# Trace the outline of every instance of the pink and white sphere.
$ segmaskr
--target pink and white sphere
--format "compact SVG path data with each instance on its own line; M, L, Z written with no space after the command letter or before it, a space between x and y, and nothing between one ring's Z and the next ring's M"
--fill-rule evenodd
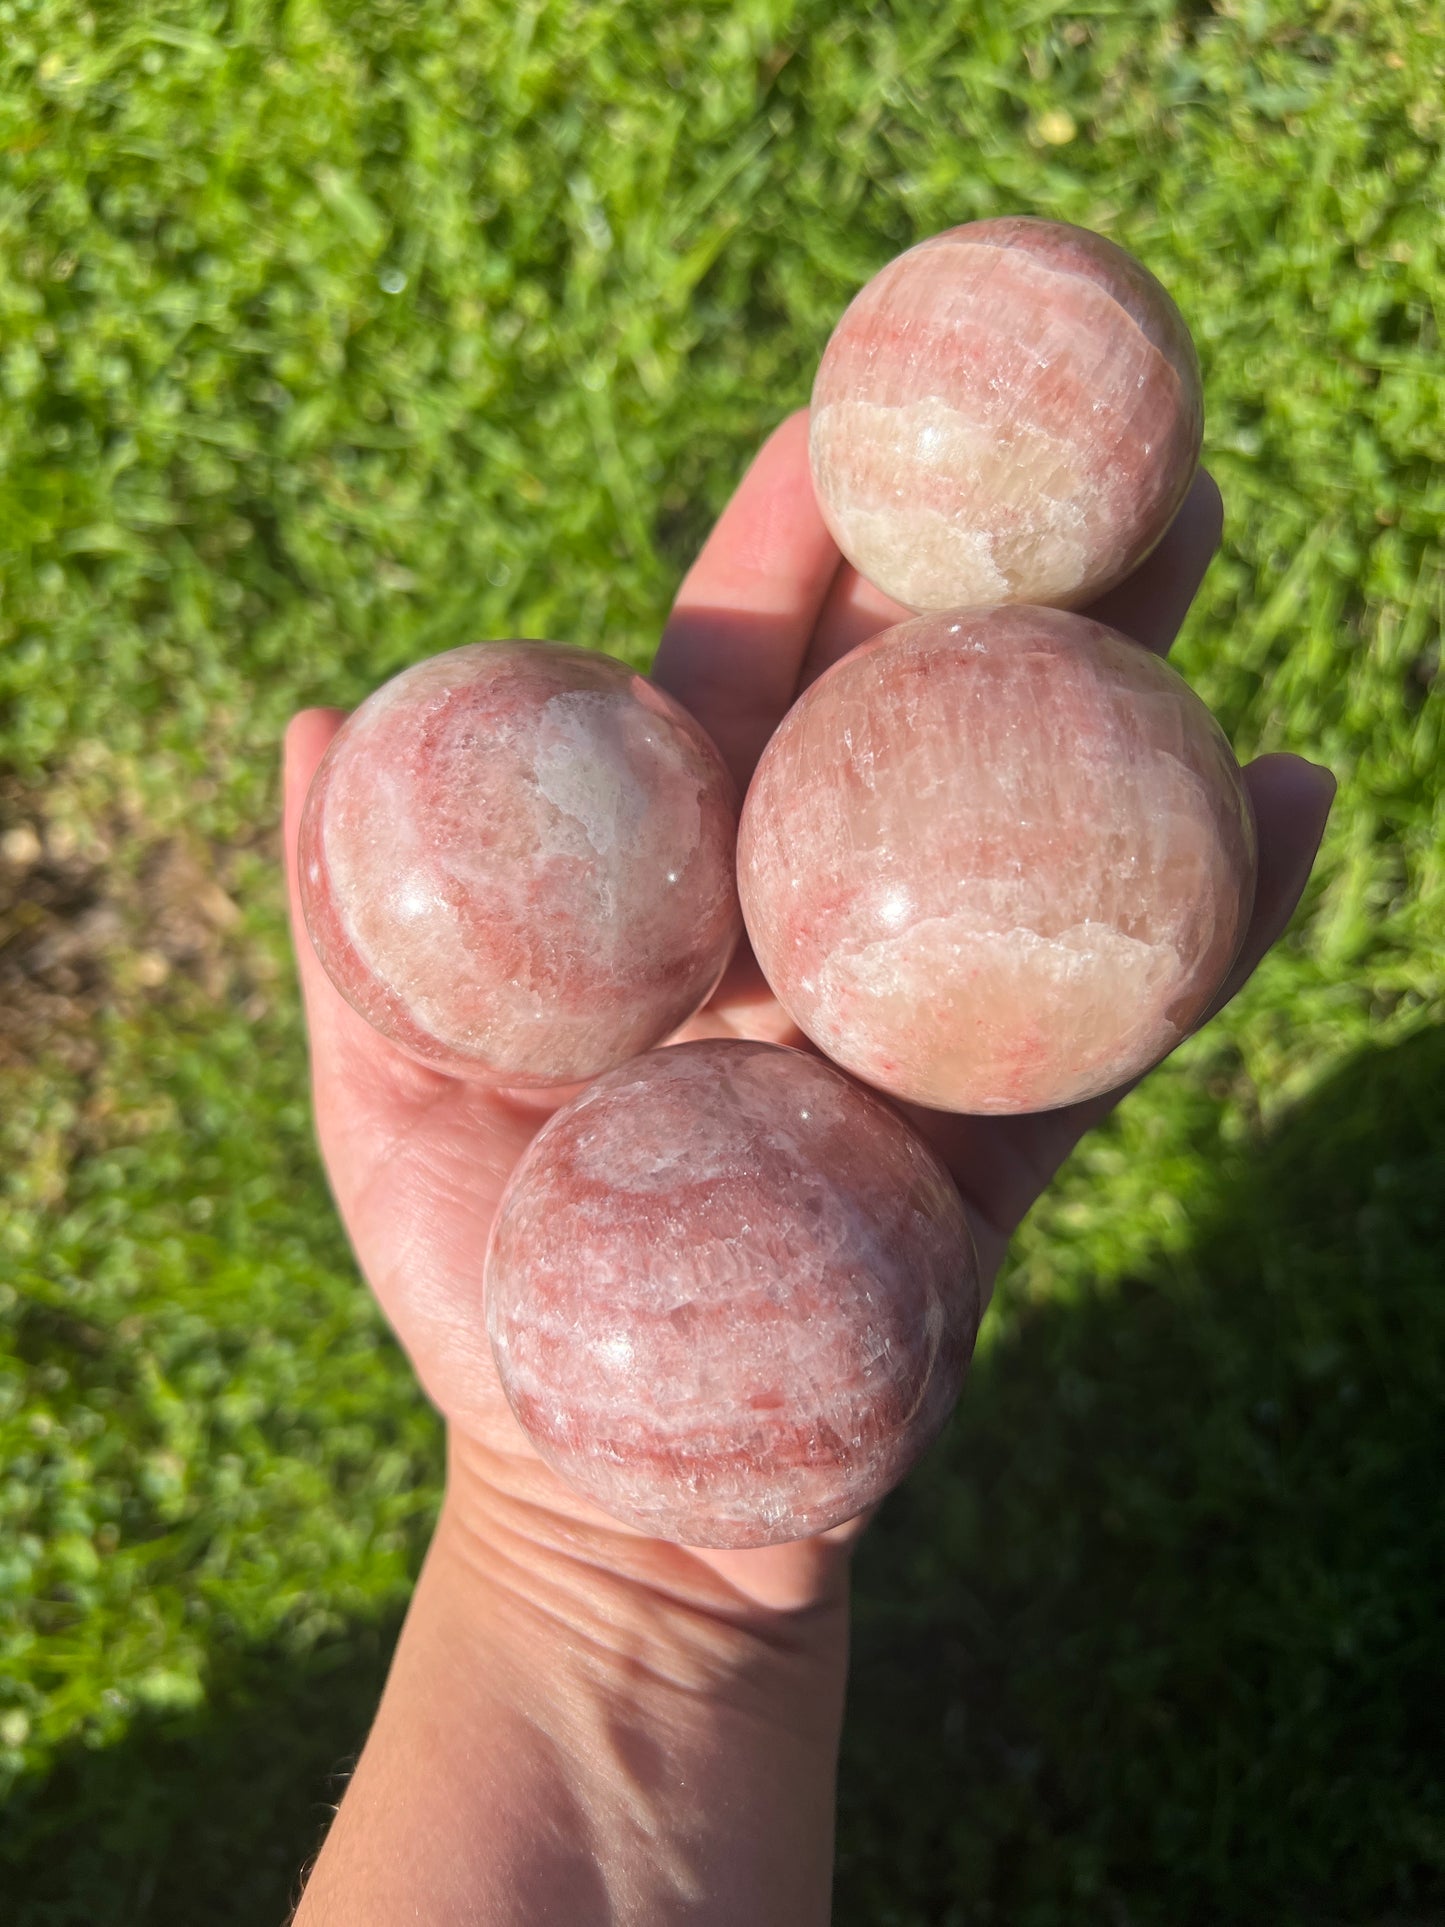
M542 1457L574 1488L635 1529L692 1546L752 1547L810 1536L852 1517L886 1495L939 1432L958 1395L980 1317L980 1287L972 1240L959 1193L927 1145L889 1106L810 1054L734 1039L659 1049L598 1079L548 1122L516 1168L495 1221L485 1260L486 1315L497 1368L512 1410Z
M460 1076L517 1088L571 1083L607 1069L661 1041L695 1012L718 982L741 932L734 873L737 794L711 738L676 701L621 663L595 653L537 641L503 641L458 648L405 670L359 706L330 745L309 790L299 836L300 895L311 939L331 979L355 1010L417 1060Z
M1005 217L954 228L913 247L881 270L854 299L829 340L813 389L810 432L813 478L822 513L845 556L871 581L905 606L922 611L1022 602L1077 607L1122 579L1160 539L1183 500L1199 458L1203 395L1195 349L1179 311L1160 283L1127 253L1101 236L1059 222Z
M1075 613L1013 606L919 617L888 631L841 660L806 691L767 746L745 800L739 836L739 882L746 925L760 966L785 1010L832 1060L890 1095L965 1114L1049 1110L1114 1089L1150 1066L1196 1025L1219 989L1241 941L1255 894L1255 832L1249 799L1226 739L1205 706L1168 664L1114 631Z

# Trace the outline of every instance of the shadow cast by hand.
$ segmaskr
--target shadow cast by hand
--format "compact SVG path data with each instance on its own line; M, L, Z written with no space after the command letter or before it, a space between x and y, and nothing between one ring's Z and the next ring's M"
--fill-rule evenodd
M1445 1671L1438 1630L1445 1601L1445 1106L1445 1029L1351 1061L1223 1180L1189 1262L1078 1304L1030 1307L979 1361L945 1445L885 1513L860 1554L854 1684L845 1754L837 1922L1033 1926L1090 1919L1167 1926L1406 1921L1445 1904Z
M1053 1926L1093 1919L1135 1927L1333 1927L1436 1922L1445 1903L1445 1750L1438 1627L1445 1598L1445 1294L1445 1029L1352 1061L1222 1179L1190 1260L1078 1304L1025 1307L980 1359L948 1438L875 1524L859 1555L854 1680L844 1759L836 1916L839 1927ZM103 1753L77 1747L11 1798L0 1859L6 1927L271 1927L285 1919L372 1717L401 1617L396 1611L300 1658L279 1645L214 1653L206 1705L192 1714L147 1717Z

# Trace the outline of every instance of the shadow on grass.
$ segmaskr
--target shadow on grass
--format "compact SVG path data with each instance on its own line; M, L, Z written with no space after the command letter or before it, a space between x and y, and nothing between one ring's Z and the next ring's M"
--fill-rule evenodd
M277 1646L212 1656L207 1703L194 1714L146 1716L134 1723L121 1743L101 1753L74 1748L41 1783L23 1784L12 1797L0 1831L0 1921L13 1927L282 1927L299 1893L301 1871L317 1850L373 1715L402 1618L400 1609L383 1621L351 1625L345 1636L300 1659Z
M1222 1173L1217 1203L1188 1263L1078 1304L1032 1308L980 1359L947 1442L881 1519L860 1555L853 1695L845 1744L838 1927L1101 1921L1132 1926L1445 1921L1445 1030L1352 1061L1237 1168Z
M1084 1303L1026 1311L981 1360L947 1443L883 1515L861 1554L853 1696L844 1756L838 1927L1046 1926L1099 1921L1122 1927L1438 1922L1445 1918L1445 1680L1439 1629L1445 1598L1445 1031L1351 1063L1245 1164L1221 1174L1218 1204L1190 1262ZM137 1728L108 1754L74 1753L11 1808L25 1862L0 1881L12 1927L271 1927L283 1920L373 1711L397 1628L393 1619L300 1662L278 1651L215 1659L209 1705L195 1716Z

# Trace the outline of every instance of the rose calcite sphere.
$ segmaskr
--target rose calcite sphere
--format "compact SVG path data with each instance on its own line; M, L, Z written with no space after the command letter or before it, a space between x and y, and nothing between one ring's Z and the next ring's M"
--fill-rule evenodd
M303 909L316 950L337 988L364 1017L417 1059L451 1073L519 1088L579 1081L656 1044L690 1016L714 989L741 932L734 877L737 790L710 738L676 702L624 665L598 654L543 642L502 641L462 647L407 669L361 704L331 744L309 791L300 832L299 871Z
M1202 395L1197 359L1186 325L1165 289L1131 256L1100 236L1060 223L1015 217L982 221L942 233L894 259L852 301L827 345L813 389L810 432L813 475L822 512L847 559L886 593L915 610L976 607L1014 601L1075 607L1123 578L1159 540L1182 501L1197 463L1202 435Z
M487 1323L502 1384L515 1414L541 1455L568 1483L619 1519L653 1536L706 1547L756 1547L815 1534L862 1511L894 1486L940 1430L957 1396L977 1331L980 1291L972 1240L957 1190L930 1150L890 1107L811 1054L736 1039L662 1048L602 1077L548 1122L515 1171L494 1226L485 1262Z
M1015 605L992 611L924 616L898 626L845 657L806 691L768 745L745 800L739 838L739 880L746 924L760 965L781 1003L805 1033L839 1064L892 1095L956 1113L1008 1113L1050 1109L1115 1088L1163 1056L1205 1012L1234 958L1252 906L1255 874L1254 820L1238 767L1218 724L1176 672L1139 645L1080 615Z

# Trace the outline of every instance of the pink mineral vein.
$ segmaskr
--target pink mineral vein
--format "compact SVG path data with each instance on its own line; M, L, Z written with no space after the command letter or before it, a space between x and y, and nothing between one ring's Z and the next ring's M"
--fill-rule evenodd
M899 256L870 281L846 310L825 351L812 395L811 450L815 486L824 515L845 556L882 590L918 611L1014 602L1077 606L1124 577L1160 538L1183 499L1199 457L1203 401L1197 359L1184 321L1164 288L1132 257L1104 238L1064 224L1015 217L983 221L942 233Z
M884 1496L938 1433L957 1396L976 1333L981 1301L972 1241L957 1189L922 1139L887 1105L811 1054L737 1040L716 1040L657 1050L602 1077L549 1121L517 1167L496 1219L485 1262L486 1319L502 1383L514 1412L544 1458L576 1489L636 1529L686 1544L740 1548L797 1539L840 1523Z
M1081 615L1013 605L994 611L922 616L886 632L833 666L795 705L765 751L745 801L739 839L739 882L748 933L767 980L794 1021L833 1060L885 1092L935 1108L976 1114L1049 1110L1114 1088L1154 1063L1200 1019L1230 967L1251 910L1255 876L1254 820L1237 765L1221 729L1176 671L1138 645Z
M462 1076L522 1087L579 1081L657 1043L696 1011L718 981L741 930L734 881L736 789L709 737L676 702L624 665L594 653L542 642L506 641L465 646L407 669L360 706L331 745L309 792L300 835L300 888L309 931L328 974L355 1009L416 1058Z

